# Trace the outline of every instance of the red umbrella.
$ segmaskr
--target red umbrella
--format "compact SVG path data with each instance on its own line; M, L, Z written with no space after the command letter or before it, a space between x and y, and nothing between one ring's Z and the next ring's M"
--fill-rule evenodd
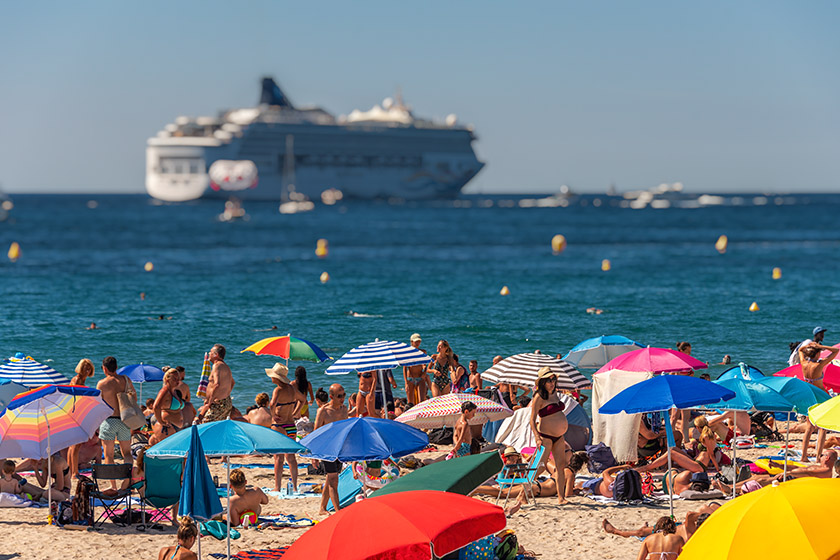
M623 354L611 360L598 370L595 374L612 370L637 372L668 373L708 368L706 364L684 353L669 349L652 347L647 347Z
M363 500L347 507L309 529L284 554L283 560L353 560L357 559L380 560L399 558L405 560L429 560L433 556L442 557L472 542L504 529L506 521L502 508L480 500L452 493L425 490L391 494Z
M823 371L823 385L827 392L830 389L836 392L840 392L840 366L836 365L833 362L826 365ZM773 376L780 377L795 377L801 380L805 380L802 373L801 364L797 364L783 369L773 374Z

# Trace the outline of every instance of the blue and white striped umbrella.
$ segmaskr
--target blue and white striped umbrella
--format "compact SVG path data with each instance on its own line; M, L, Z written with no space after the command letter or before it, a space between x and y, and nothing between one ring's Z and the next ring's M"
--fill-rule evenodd
M392 369L402 366L426 365L432 360L427 354L405 343L393 341L375 341L352 349L337 360L325 371L327 375L347 374L354 371L365 372L379 370Z
M51 384L68 384L69 380L63 375L59 373L51 367L44 365L27 356L19 352L14 356L7 359L0 367L0 379L6 379L24 386L30 388Z

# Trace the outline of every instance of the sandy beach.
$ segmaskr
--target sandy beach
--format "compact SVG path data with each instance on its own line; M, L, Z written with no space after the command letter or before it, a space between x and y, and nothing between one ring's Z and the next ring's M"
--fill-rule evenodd
M606 534L601 528L604 517L621 529L637 528L646 522L653 525L660 516L668 514L668 501L643 506L623 505L603 505L583 496L569 498L570 505L559 507L555 497L537 498L537 506L526 506L508 519L508 528L515 531L521 545L544 559L616 559L635 558L640 545L639 540ZM1 558L89 560L99 560L118 553L120 557L154 560L162 547L176 544L175 529L165 524L162 530L137 531L136 526L122 527L106 522L101 530L81 532L46 525L46 509L27 508L17 509L0 509L0 526L5 537ZM292 544L306 529L289 528L260 530L250 528L241 530L242 538L232 541L232 554L242 550L272 548ZM291 514L318 520L319 498L279 499L271 496L263 514ZM273 486L273 465L269 457L251 457L241 462L266 463L266 468L245 469L249 484L264 487ZM210 537L202 537L202 555L207 559L209 553L225 553L226 543ZM704 502L676 500L675 512L678 522L685 518L685 513L700 506ZM738 457L752 459L779 451L774 448L739 450ZM225 470L219 460L213 460L210 469L222 482L225 478ZM438 457L449 450L442 445L439 451L415 455L423 459ZM324 477L302 475L299 482L321 482ZM791 435L791 443L798 444L802 438Z

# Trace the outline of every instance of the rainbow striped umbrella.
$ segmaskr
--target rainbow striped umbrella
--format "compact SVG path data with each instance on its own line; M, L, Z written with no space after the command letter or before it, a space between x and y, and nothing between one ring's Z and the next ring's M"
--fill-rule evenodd
M506 406L475 394L465 393L451 393L446 395L431 398L411 408L396 418L396 421L408 424L420 429L429 429L454 426L462 413L461 408L463 402L469 401L474 403L477 407L476 413L470 424L480 425L486 422L504 419L513 415L513 411Z
M54 449L59 450L88 440L100 425L114 410L101 399L99 390L80 386L66 385L46 385L20 394L9 403L4 414L0 418L0 458L18 457L39 459L50 458ZM48 481L51 476L51 461L48 459ZM48 488L48 499L51 504L51 483Z
M265 338L253 344L241 351L241 353L248 352L252 352L257 355L268 355L277 356L288 360L304 360L318 362L322 362L331 359L324 351L314 344L306 340L294 337L289 334L284 336Z

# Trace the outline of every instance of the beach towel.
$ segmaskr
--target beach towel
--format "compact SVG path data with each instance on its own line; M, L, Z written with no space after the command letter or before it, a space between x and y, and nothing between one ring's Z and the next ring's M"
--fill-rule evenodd
M38 503L13 494L4 492L0 492L0 508L12 508L35 507L40 507Z
M208 521L200 524L200 531L201 535L210 535L219 540L225 540L227 535L227 524L220 521ZM232 540L240 539L241 534L231 526L230 532L230 536Z
M263 487L262 489L264 493L268 496L273 497L279 499L299 499L304 498L317 497L321 495L320 493L306 492L294 492L291 494L287 494L285 490L281 491L276 491L268 487Z
M638 459L637 448L638 433L641 419L641 414L602 414L598 412L600 407L621 391L637 383L651 378L652 374L648 372L631 372L616 370L611 370L593 375L592 412L593 442L602 442L609 446L617 462L634 462Z
M274 549L256 549L248 551L241 551L230 557L235 560L275 560L281 558L288 548L288 545ZM222 553L212 553L208 555L215 558L227 558L227 555Z
M204 398L206 395L206 389L209 382L209 378L212 368L209 358L208 353L205 353L204 358L201 374L199 382L196 393L197 398Z
M273 516L260 516L258 520L258 528L263 529L271 527L285 527L296 528L313 526L315 522L308 518L299 518L293 515L275 515Z

